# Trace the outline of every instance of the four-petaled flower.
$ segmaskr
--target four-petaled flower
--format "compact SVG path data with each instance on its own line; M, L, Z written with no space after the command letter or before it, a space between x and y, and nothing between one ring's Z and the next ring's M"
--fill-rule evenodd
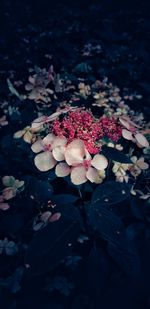
M33 143L31 148L34 153L37 153L34 160L36 167L41 171L47 171L51 169L56 165L57 161L61 161L64 160L64 149L67 142L67 140L65 137L63 138L56 137L54 134L50 133L45 138L38 140L34 143Z
M146 138L143 134L139 132L140 127L137 124L130 120L131 119L127 116L121 116L119 119L120 122L124 128L122 130L122 135L125 139L130 140L134 142L136 142L137 146L142 147L148 147L149 145L149 143Z
M76 185L79 185L84 183L88 180L95 183L99 183L100 178L99 171L101 171L105 170L108 164L107 160L103 155L97 154L92 158L91 156L86 149L84 144L82 140L76 139L66 146L64 154L66 163L62 162L57 165L55 171L56 175L59 177L64 177L70 174L72 183Z

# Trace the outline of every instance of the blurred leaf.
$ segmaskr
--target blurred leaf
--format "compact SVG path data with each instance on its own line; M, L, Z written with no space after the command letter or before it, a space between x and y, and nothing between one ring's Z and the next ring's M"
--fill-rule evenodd
M78 211L73 207L69 209L67 214L66 211L62 212L62 216L58 221L50 223L44 228L38 232L36 234L29 245L25 259L26 264L30 265L31 273L38 274L44 273L53 268L68 255L69 255L71 247L74 241L76 241L80 231L80 224L78 215Z
M55 290L59 291L62 294L66 296L68 296L73 288L74 288L74 285L70 282L69 282L67 278L58 276L56 276L56 277L52 279L50 278L47 283L47 285L45 289L50 292L54 291Z
M118 150L118 149L112 147L108 147L104 145L102 148L102 152L104 155L105 156L109 159L113 160L117 162L124 163L132 163L129 157L123 153L124 152Z
M8 87L11 93L16 96L21 100L22 100L22 98L19 93L14 87L10 80L8 78L7 81Z

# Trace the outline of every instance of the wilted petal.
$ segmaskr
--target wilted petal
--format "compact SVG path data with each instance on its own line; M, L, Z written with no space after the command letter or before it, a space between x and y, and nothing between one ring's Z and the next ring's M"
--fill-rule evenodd
M70 165L74 166L78 164L83 162L83 159L85 155L85 149L83 141L79 140L80 139L76 139L70 143L66 148L65 153L65 158L68 165Z
M122 135L125 139L130 140L134 139L133 138L132 133L129 131L125 129L122 130Z
M58 212L54 214L49 218L49 222L54 222L59 220L61 216L61 213Z
M139 133L137 133L136 135L135 133L135 138L138 143L143 147L149 147L149 143L145 136L143 134Z
M137 157L136 156L132 156L131 159L131 160L135 165L137 161Z
M24 134L23 139L24 141L28 143L31 143L32 139L33 136L31 132L28 131Z
M42 214L40 219L44 222L46 222L44 223L48 222L49 219L52 214L50 211L47 211Z
M25 90L30 91L33 89L33 85L29 83L28 82L25 86Z
M70 174L70 170L71 171L69 166L65 163L61 163L57 164L57 165L55 169L55 172L58 177L64 177Z
M2 210L6 210L10 208L9 204L7 203L0 203L0 209Z
M143 170L145 170L149 168L149 164L145 162L144 163L144 158L142 158L144 157L140 158L137 162L138 167L142 169Z
M59 161L63 161L65 158L64 151L65 153L65 147L57 147L55 148L54 148L52 152L55 159L55 160Z
M128 129L130 128L129 122L126 120L120 117L119 120L122 125Z
M89 181L90 179L90 182L95 183L99 182L98 181L99 177L98 171L94 168L93 167L89 167L87 173L86 171L86 176Z
M12 176L3 176L2 178L2 182L4 186L8 187L12 187L13 186L15 182L15 178Z
M20 130L16 132L15 132L13 136L15 138L21 138L24 134L24 130Z
M17 180L15 182L15 188L19 189L20 188L25 185L23 184L26 182Z
M86 171L85 167L79 166L80 167L76 167L72 168L71 175L71 179L72 183L76 185L80 185L86 182L87 180L86 175Z
M5 200L7 200L11 199L15 196L16 192L17 191L12 188L8 187L9 188L5 188L2 193Z
M51 152L46 151L46 152L41 153L37 155L36 156L34 160L36 166L39 170L45 172L43 171L47 171L53 168L56 164L56 162Z
M31 148L34 153L38 153L44 150L44 148L43 141L41 140L37 140L36 142L32 144Z
M37 118L32 122L31 128L32 127L34 129L40 128L44 123L46 123L47 116L46 118L46 116L42 116Z
M108 162L108 161L105 156L97 154L93 157L93 158L91 162L91 165L97 169L98 170L103 170L107 168Z

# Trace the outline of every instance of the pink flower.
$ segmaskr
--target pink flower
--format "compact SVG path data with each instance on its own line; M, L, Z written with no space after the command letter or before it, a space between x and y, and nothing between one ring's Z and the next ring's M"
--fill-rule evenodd
M74 139L78 139L83 140L84 144L85 144L86 148L90 154L94 154L99 152L100 146L99 139L103 137L103 132L99 123L93 116L89 111L86 111L78 108L74 111L70 111L66 117L62 120L56 119L53 124L52 130L54 134L61 137L63 136L67 138L69 143L73 141Z
M50 133L44 139L38 140L34 143L33 143L31 148L34 153L38 153L35 158L34 161L37 168L41 171L47 171L51 169L56 165L57 161L61 161L65 159L64 154L65 146L67 142L67 139L65 138L60 138L55 136L54 134Z
M70 174L71 174L71 180L73 184L78 185L85 183L88 179L89 181L97 183L99 178L99 173L97 172L103 170L107 167L108 163L107 159L102 155L97 154L92 158L88 151L86 149L83 141L78 139L74 139L66 148L64 154L66 163L59 163L56 167L55 172L58 177L64 177Z
M124 128L122 130L122 135L125 139L130 140L134 142L136 142L137 146L142 147L148 147L149 145L149 143L144 135L138 131L138 128L140 128L136 123L132 122L128 116L123 116L119 118L120 123L121 123Z

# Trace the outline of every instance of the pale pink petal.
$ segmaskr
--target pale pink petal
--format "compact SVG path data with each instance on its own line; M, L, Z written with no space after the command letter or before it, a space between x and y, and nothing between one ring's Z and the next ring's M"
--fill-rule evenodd
M144 158L142 158L144 157L140 158L137 162L138 167L142 169L143 170L145 170L149 168L149 164L145 162L144 163Z
M9 187L7 188L5 188L2 193L3 196L5 200L7 200L12 199L15 195L16 192L13 188Z
M32 144L31 148L34 153L38 153L44 150L44 148L43 141L41 140L37 140L36 142Z
M52 154L53 152L53 157L56 159L54 160L61 161L65 160L65 154L64 156L65 151L65 147L57 147L53 149Z
M44 145L51 145L54 141L56 137L53 133L50 133L44 137L43 140Z
M130 128L129 122L126 120L120 117L119 120L122 125L128 129Z
M52 149L56 148L54 147L65 146L67 143L67 138L63 137L55 137L54 141L53 139Z
M66 148L65 153L65 158L68 165L77 166L75 165L79 164L83 162L83 159L85 155L85 149L83 141L79 140L80 139L76 139L70 143Z
M85 167L81 166L77 167L72 168L71 175L71 179L72 183L76 185L80 185L86 182L87 180L86 175L86 171Z
M122 135L125 139L130 140L134 139L133 138L132 133L129 131L125 129L122 130Z
M149 143L145 136L143 134L139 133L137 133L136 135L135 133L135 138L138 143L143 147L149 147Z
M29 83L28 82L25 86L25 90L29 91L33 89L33 85Z
M103 170L107 168L108 162L108 161L105 156L98 154L96 154L93 158L91 162L91 165L97 169L98 170Z
M45 172L43 171L47 171L53 168L56 164L56 162L51 152L46 151L46 152L41 153L36 156L34 160L36 166L39 170Z
M89 167L87 172L86 175L87 179L91 181L89 182L96 183L97 182L99 177L98 172L95 168L91 167Z
M7 203L0 203L0 209L2 210L6 210L10 208L9 204Z
M55 222L59 220L61 216L61 213L58 212L54 214L49 218L49 222Z
M49 219L52 214L50 211L46 211L42 214L40 219L44 222L46 223Z
M57 165L55 169L55 172L58 177L64 177L70 174L71 169L70 168L66 163L61 163L57 164Z
M28 79L30 83L34 85L35 83L35 78L31 76L30 75Z

